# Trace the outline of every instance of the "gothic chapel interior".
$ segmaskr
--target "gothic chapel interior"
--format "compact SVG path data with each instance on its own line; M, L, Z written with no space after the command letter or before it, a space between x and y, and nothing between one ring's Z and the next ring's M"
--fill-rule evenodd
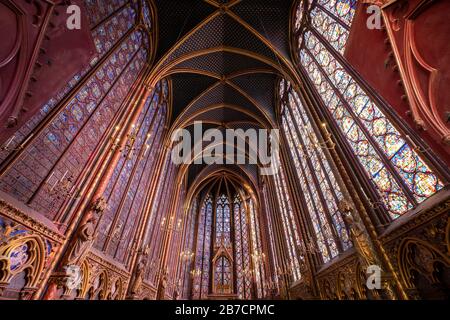
M450 41L450 1L422 0L0 0L0 300L395 300L450 299ZM173 162L174 134L181 129L193 136L200 122L201 132L278 131L277 135L279 162L274 174L263 174L266 164L261 161L204 163L201 155L214 146L241 152L248 161L257 151L244 136L243 145L194 139L191 159L182 163ZM79 25L69 28L70 9L79 8Z

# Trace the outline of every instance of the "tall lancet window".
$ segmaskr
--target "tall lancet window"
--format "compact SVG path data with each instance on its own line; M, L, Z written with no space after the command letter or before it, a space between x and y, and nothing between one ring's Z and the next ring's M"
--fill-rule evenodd
M215 224L215 235L213 264L214 272L214 280L213 294L231 294L233 289L233 265L231 260L232 258L233 248L231 244L231 213L230 202L228 198L225 194L221 194L216 201Z
M208 194L203 202L198 219L197 243L195 257L195 267L192 271L193 283L193 287L192 291L193 295L193 299L197 299L206 298L209 292L209 276L210 254L211 230L213 206L213 200L210 194Z
M215 294L230 294L232 289L232 265L229 259L224 256L220 256L215 263L214 274Z
M265 273L264 266L266 262L266 258L265 254L262 248L261 233L259 218L257 215L253 200L250 199L249 202L250 224L251 235L252 251L252 258L254 274L256 286L256 292L258 298L263 298L266 293L264 284L265 282Z
M304 197L310 219L311 219L318 247L325 263L339 254L339 252L344 250L351 246L349 236L341 214L338 209L338 203L343 199L343 195L324 153L324 146L320 143L310 122L299 96L288 82L283 80L280 84L280 92L282 116L282 125L300 184L301 193Z
M299 258L297 254L297 249L301 245L300 236L296 225L295 218L290 199L285 179L285 175L282 167L280 167L279 171L274 177L274 181L281 219L284 231L284 235L288 254L289 263L289 267L292 272L293 281L299 280L301 276Z
M251 269L251 265L249 249L249 231L245 205L242 201L240 196L236 193L233 204L235 239L235 248L237 293L240 299L251 299L252 278L250 273Z
M225 246L229 246L231 242L231 238L230 231L231 230L230 223L230 204L228 198L224 193L219 198L217 202L216 209L216 223L215 242L218 247L222 244Z
M186 218L187 219L186 226L187 232L184 238L183 250L180 255L181 263L179 271L180 273L179 278L181 279L182 297L184 299L188 299L190 295L189 291L190 287L189 283L191 274L190 271L193 267L193 263L192 259L194 256L195 243L194 242L195 232L196 220L198 209L198 198L195 198L192 202L191 207L188 214Z
M327 113L334 121L333 125L340 129L370 181L378 192L380 204L388 211L393 220L425 200L443 188L443 184L417 152L406 135L402 134L385 114L380 101L372 97L366 85L360 82L342 55L344 51L357 1L342 1L320 0L306 6L307 2L301 1L297 9L296 20L294 24L300 67L310 79L322 100ZM305 15L310 15L311 19L305 19Z
M211 188L201 201L203 205L199 208L195 233L195 257L194 262L190 269L190 274L192 279L191 294L192 299L206 299L212 296L220 296L229 298L248 299L256 298L261 299L267 295L265 286L266 274L265 268L268 257L264 251L262 241L263 237L257 203L249 197L243 198L243 193L234 186L234 190L220 191ZM216 193L215 198L210 194Z

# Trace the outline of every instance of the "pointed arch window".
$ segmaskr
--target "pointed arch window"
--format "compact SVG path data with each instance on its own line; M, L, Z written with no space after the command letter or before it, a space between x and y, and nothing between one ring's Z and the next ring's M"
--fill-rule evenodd
M230 202L227 195L221 194L216 201L215 224L214 237L215 241L214 252L215 256L213 260L214 268L214 279L213 294L231 294L233 290L233 286L232 282L234 282L233 271L233 264L229 257L224 256L226 251L230 255L233 251L233 247L231 243L231 213Z
M260 221L256 202L249 197L243 200L242 190L235 190L234 194L219 192L215 198L209 192L199 203L198 217L196 218L195 236L194 247L195 257L189 272L192 279L191 291L193 299L206 299L211 295L227 295L241 299L264 298L267 294L265 285L266 277L265 265L267 261L263 246L262 226Z
M297 20L294 24L300 67L309 78L321 98L326 111L333 120L333 125L339 129L380 197L379 204L385 208L393 220L397 218L443 188L443 183L417 152L407 136L401 133L390 119L386 116L380 103L369 94L367 86L358 81L353 70L349 68L342 54L345 48L355 10L356 0L318 0L307 6L301 1L296 14ZM309 13L311 23L307 25L305 17Z

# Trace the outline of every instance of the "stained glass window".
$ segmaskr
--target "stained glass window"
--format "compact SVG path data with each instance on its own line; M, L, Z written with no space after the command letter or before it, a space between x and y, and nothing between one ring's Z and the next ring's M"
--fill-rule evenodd
M297 254L297 248L301 245L300 236L295 221L294 213L291 204L290 199L286 185L284 171L282 167L280 167L278 173L274 177L274 181L279 208L281 215L281 219L284 231L284 237L285 237L288 254L288 264L291 271L292 269L292 275L294 282L301 278L299 258Z
M153 164L156 159L155 154L149 150L160 146L166 109L164 102L157 98L161 96L158 92L154 92L148 98L135 124L132 134L135 138L132 148L119 161L109 182L104 195L109 204L99 224L99 233L95 243L96 247L121 262L125 262L127 251L131 249L132 237L137 229L139 221L138 217L144 203L145 193L137 192L139 186L146 185L151 176Z
M145 238L150 250L149 257L150 262L146 274L146 280L154 284L158 277L157 266L161 258L164 230L166 215L169 209L172 193L175 187L175 179L177 172L177 168L171 160L170 152L165 153L165 165L160 177L164 177L160 186L158 186L156 194L153 200L153 205L150 212L150 218L148 224Z
M50 185L54 185L59 180L71 187L85 169L89 160L109 128L113 125L114 119L123 107L122 103L137 77L147 58L148 48L140 30L132 30L137 13L135 6L123 0L118 0L107 6L101 1L86 1L88 18L91 23L91 31L96 50L89 65L81 70L50 99L42 107L34 116L15 133L13 142L20 144L26 140L30 141L30 145L26 147L11 168L0 181L0 188L55 221L66 222L68 217L62 215L65 197L56 197ZM47 119L50 121L40 132L36 133L36 128ZM4 150L0 153L0 161L5 159L10 151ZM30 176L30 169L33 173L33 177ZM53 111L54 117L50 117Z
M225 246L229 246L231 241L230 230L230 207L228 198L223 193L219 198L217 202L216 209L216 221L215 242L218 247L222 244Z
M214 199L209 193L204 199L199 214L196 236L195 256L193 265L190 271L192 279L191 293L193 299L207 299L209 294L236 294L239 299L263 298L267 295L265 283L266 276L265 271L266 255L263 250L262 241L262 231L257 209L254 204L253 200L242 201L241 195L236 191L231 199L226 193L219 193Z
M215 293L220 294L227 294L231 293L232 285L231 280L232 282L232 265L229 259L224 256L220 256L217 260L215 266L214 273Z
M269 204L269 197L268 192L267 185L263 185L263 196L265 203L267 222L267 228L269 236L269 243L271 256L270 257L274 270L279 270L280 265L279 264L279 257L276 249L275 230L275 226L273 220L272 212L273 208ZM279 293L278 288L279 290L279 281L278 277L276 273L274 273L271 280L275 286L271 288L274 289Z
M143 7L143 11L144 23L149 31L153 30L152 29L152 15L147 1L145 0L142 1Z
M341 131L366 173L368 178L378 192L381 203L389 213L392 219L395 219L443 188L443 184L411 144L406 136L399 131L383 112L381 107L367 92L368 88L362 86L345 66L345 60L342 56L348 39L349 31L354 14L356 1L319 0L311 9L311 24L306 26L299 35L298 40L300 68L303 68L322 99L328 113L334 119L334 123ZM298 13L298 19L304 19L305 14ZM302 11L303 7L299 6L297 10ZM297 21L295 25L304 25Z
M187 218L188 220L187 227L188 229L183 252L181 254L182 265L181 269L182 281L182 289L183 287L182 298L189 299L189 285L191 273L192 266L194 265L192 259L194 256L194 241L196 220L198 212L198 198L195 198L191 205L190 212Z
M210 263L211 241L213 202L212 196L208 193L202 205L199 216L198 229L195 263L195 268L192 273L193 277L193 298L196 299L206 298L209 292L209 277Z
M252 260L253 264L257 295L258 298L262 298L266 295L265 282L265 273L264 266L266 262L266 258L265 254L262 249L261 235L261 231L259 222L259 218L257 215L254 204L252 199L250 199L249 202L250 223L252 250Z
M325 263L339 254L339 252L344 250L351 246L349 236L341 214L338 210L338 202L343 200L343 196L329 163L325 156L326 145L320 143L310 122L308 116L298 95L289 82L283 80L280 84L280 92L282 104L282 125L289 147L298 178L300 182L301 193L304 197L313 226L318 247Z
M251 274L248 272L251 270L249 241L248 232L248 225L246 215L245 205L243 204L240 196L236 194L233 202L234 208L234 219L235 241L235 248L236 270L237 280L236 278L237 288L237 294L240 299L251 299L251 289L252 281Z
M225 194L221 194L216 201L215 226L215 250L218 252L223 249L232 251L231 240L231 220L230 203L228 198ZM225 257L222 256L217 259L214 271L215 293L222 294L227 293L231 293L232 270L233 268L231 262Z

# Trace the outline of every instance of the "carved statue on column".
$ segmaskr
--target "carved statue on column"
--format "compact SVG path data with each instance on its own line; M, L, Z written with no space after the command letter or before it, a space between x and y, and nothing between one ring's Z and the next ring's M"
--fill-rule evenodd
M174 291L173 298L173 300L178 300L179 294L179 289L177 286Z
M287 282L285 278L286 272L282 272L284 271L280 268L282 267L278 267L278 269L276 272L276 276L278 277L278 281L280 292L280 298L284 300L286 300L288 299L288 295Z
M58 288L66 288L66 285L68 276L65 269L69 266L81 266L83 260L90 248L93 241L94 241L97 224L103 213L106 210L107 204L104 198L100 197L91 203L88 211L82 219L65 256L58 271L53 274L53 281L49 282L49 285L44 296L44 300L50 300L59 299L58 292Z
M346 200L342 200L338 205L339 209L343 214L343 218L348 226L355 248L360 258L362 266L367 267L371 265L377 264L372 245L368 235L365 230L365 228L361 221L356 218L353 213L353 209L350 203Z
M130 287L130 293L132 298L135 298L139 293L141 289L145 274L145 272L147 268L149 251L149 246L147 246L142 250L140 250L138 257L138 262L135 269L133 280Z
M312 287L312 280L311 282L312 277L311 273L307 265L305 258L301 258L300 260L299 258L300 270L301 278L300 283L301 283L303 299L311 299L314 297L314 293Z
M84 257L91 245L94 240L97 223L106 209L107 204L104 198L100 197L92 203L88 213L85 216L81 222L79 227L74 237L74 241L67 254L66 258L65 265L79 264Z
M168 275L167 269L163 269L165 270L162 273L162 274L158 288L157 299L158 300L164 300L165 298L165 292L167 285L167 273Z
M359 258L363 270L367 270L367 267L373 265L377 265L381 267L382 264L377 257L369 236L366 231L365 227L357 215L354 214L352 206L349 201L345 200L339 201L338 208L342 213L344 219L350 231L351 237ZM384 291L388 298L393 300L397 299L393 289L391 281L386 281L391 275L384 275ZM378 292L374 292L374 296L378 297Z

